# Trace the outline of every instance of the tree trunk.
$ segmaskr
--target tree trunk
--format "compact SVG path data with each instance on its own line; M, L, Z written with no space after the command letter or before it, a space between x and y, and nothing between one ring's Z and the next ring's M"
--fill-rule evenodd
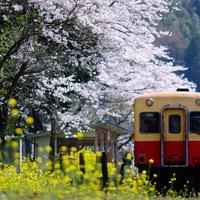
M53 115L52 113L51 115L51 124L50 139L49 146L51 147L51 151L49 153L49 160L50 160L52 164L52 168L51 171L54 171L55 165L56 149L57 147L55 146L56 136L56 120L54 116Z

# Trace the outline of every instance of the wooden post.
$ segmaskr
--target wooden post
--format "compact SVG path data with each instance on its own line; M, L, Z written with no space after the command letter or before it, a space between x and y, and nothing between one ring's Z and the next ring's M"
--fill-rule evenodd
M22 137L20 137L18 141L19 143L19 157L18 164L16 165L18 165L16 170L18 174L19 173L20 173L22 169L22 163L23 159L22 161L23 157L22 158L23 154L22 156L23 150Z
M85 173L85 162L83 153L80 153L79 155L79 159L80 169L84 175Z
M107 161L107 157L106 152L102 152L101 162L102 168L102 182L103 188L107 186L108 184L108 172Z

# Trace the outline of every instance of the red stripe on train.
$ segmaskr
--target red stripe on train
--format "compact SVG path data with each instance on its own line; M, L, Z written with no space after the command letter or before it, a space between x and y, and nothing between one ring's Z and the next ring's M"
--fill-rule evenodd
M159 141L151 142L153 141L144 141L140 142L135 142L134 150L135 158L135 162L136 166L143 164L144 164L148 165L148 161L151 159L155 160L154 161L154 166L160 166L161 164L161 146ZM166 142L164 145L164 156L165 164L174 165L183 164L185 159L185 145L183 142L173 141L169 141L171 142ZM189 166L200 166L200 141L190 141L188 146L188 150Z

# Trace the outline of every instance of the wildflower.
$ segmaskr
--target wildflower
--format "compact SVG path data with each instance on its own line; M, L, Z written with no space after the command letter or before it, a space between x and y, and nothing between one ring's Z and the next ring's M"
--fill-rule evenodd
M60 149L61 152L66 152L67 151L67 147L65 146L61 146Z
M51 146L47 145L44 149L44 151L48 152L47 153L51 152L52 149Z
M15 159L18 159L20 157L20 153L18 152L17 151L14 155Z
M115 166L111 163L108 163L108 171L110 176L111 176L115 175L116 171L116 170Z
M56 162L54 167L56 168L54 169L60 169L60 163L58 162Z
M18 126L15 130L15 133L18 135L22 135L23 133L23 129L19 127Z
M71 183L72 179L70 177L66 176L65 175L63 179L64 183L69 184L67 183Z
M11 110L11 117L16 118L19 116L19 110L15 108Z
M84 134L81 132L77 132L76 135L78 139L80 139L84 137Z
M102 156L102 152L98 151L96 153L96 157L101 157Z
M76 147L72 147L71 150L73 152L77 152L77 148Z
M19 144L15 141L11 141L11 145L10 143L11 148L16 149L17 149L18 145Z
M140 179L139 178L137 182L138 186L142 186L143 185L143 181Z
M15 98L10 98L8 101L8 106L12 108L14 108L17 104L17 102Z
M34 118L30 116L28 116L25 120L26 124L28 125L32 125L34 122Z
M132 157L131 153L128 153L126 157L128 160L132 160L133 157Z
M52 163L53 165L52 161L48 160L46 163L47 168L50 170L52 169Z
M151 192L155 192L155 187L151 187L153 186L149 187L149 191Z
M75 172L77 168L75 167L77 166L75 166L71 164L71 165L68 166L67 171L70 172Z
M133 187L132 191L134 194L138 194L139 192L137 187Z

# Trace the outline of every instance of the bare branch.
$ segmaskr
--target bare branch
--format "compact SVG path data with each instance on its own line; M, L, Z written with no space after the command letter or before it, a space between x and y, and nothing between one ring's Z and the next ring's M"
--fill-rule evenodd
M13 44L5 55L0 62L0 69L2 69L5 62L9 59L10 59L10 56L17 52L21 46L26 40L27 42L28 36L23 34L22 35L19 39L20 40L18 40Z
M8 88L8 92L6 96L7 99L10 98L17 85L18 82L21 77L22 76L23 76L25 71L27 68L28 62L24 62L21 66L18 72L15 76L9 89Z
M116 0L114 1L111 3L110 3L109 7L113 7L112 6L119 1Z

